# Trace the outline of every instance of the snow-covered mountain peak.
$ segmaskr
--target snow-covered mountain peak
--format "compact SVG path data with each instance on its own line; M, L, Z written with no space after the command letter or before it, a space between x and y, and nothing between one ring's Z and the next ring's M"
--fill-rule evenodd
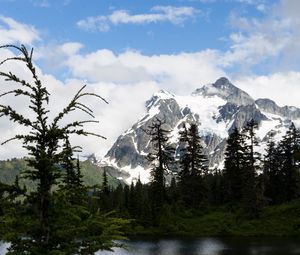
M222 77L219 79L214 83L205 85L202 87L195 90L192 94L193 96L202 95L205 97L212 97L217 96L230 103L233 103L237 105L246 105L253 104L255 103L253 99L245 92L234 85L226 78Z
M152 97L146 103L146 108L149 109L154 106L158 106L161 102L161 100L166 100L175 98L173 97L175 96L171 93L165 90L162 89L155 93L154 93Z
M245 126L247 122L253 119L258 123L259 127L257 133L263 144L268 134L271 130L275 130L277 140L281 138L285 133L292 120L296 126L300 126L300 109L289 106L280 107L273 101L269 99L259 99L255 101L244 91L235 86L226 78L222 77L214 83L208 84L198 89L188 96L180 96L172 94L165 90L161 90L155 93L146 103L145 114L128 130L121 135L109 151L102 162L106 165L114 169L125 181L129 183L140 175L145 182L149 176L149 170L150 166L147 160L146 155L153 150L149 137L145 132L153 122L154 118L158 118L164 121L167 129L173 130L170 134L170 141L176 148L176 156L180 152L178 145L179 132L182 126L183 122L190 123L196 123L203 140L205 152L208 156L210 167L220 167L224 159L224 155L228 134L235 128L241 129ZM262 144L261 151L263 153L264 147Z

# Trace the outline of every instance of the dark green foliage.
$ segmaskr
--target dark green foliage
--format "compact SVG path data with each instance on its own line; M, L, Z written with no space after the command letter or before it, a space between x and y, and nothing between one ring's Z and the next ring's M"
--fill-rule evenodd
M101 249L109 249L119 245L112 240L123 239L122 229L126 224L128 233L153 234L236 235L299 235L299 191L300 138L299 131L292 124L280 143L276 144L270 135L263 166L256 148L261 143L256 137L257 124L253 120L248 123L241 132L235 128L227 140L224 170L208 171L206 157L203 152L197 125L191 124L189 128L184 127L180 135L181 158L178 179L174 176L169 184L164 175L174 169L174 148L170 147L168 135L170 131L166 129L164 122L156 118L146 131L154 148L148 157L152 165L150 184L142 184L139 178L129 186L124 185L109 175L109 168L101 169L88 161L83 162L75 161L73 157L76 150L69 142L69 135L95 135L84 130L83 126L87 121L77 121L64 125L60 124L61 120L73 110L80 110L93 117L92 110L79 101L86 96L99 96L83 92L84 87L80 90L62 112L55 117L52 122L48 120L47 106L49 99L49 94L38 78L32 63L32 52L27 52L26 47L7 46L17 50L20 56L4 60L0 66L11 60L24 62L33 78L33 84L28 83L11 73L0 72L1 76L20 85L20 89L12 90L0 96L11 95L27 97L34 115L34 119L18 114L11 106L0 105L0 113L14 122L30 128L30 133L17 135L3 143L16 139L22 141L30 157L25 160L0 161L0 238L11 243L9 254L92 254ZM267 204L280 204L289 202L285 205L267 206ZM123 220L116 217L123 217L131 220ZM262 168L263 174L257 175Z
M156 118L148 128L145 132L150 136L150 141L153 145L154 151L148 155L148 160L152 162L151 179L151 197L153 209L153 213L155 216L160 209L161 209L165 199L165 174L170 168L174 160L174 153L175 151L173 147L170 147L168 135L170 131L164 128L163 125L164 124L160 119Z
M32 77L33 83L29 83L10 72L0 72L5 81L13 82L19 85L19 89L12 90L0 95L0 97L8 95L21 96L29 100L29 109L33 114L32 118L21 115L9 105L0 105L1 117L8 117L10 121L29 128L30 132L23 134L18 134L2 143L3 144L13 140L21 140L30 157L26 159L29 167L22 171L22 177L36 184L36 189L30 192L26 192L20 188L18 178L6 193L5 201L7 206L2 211L2 216L0 220L0 227L3 231L1 238L11 243L8 254L74 254L79 252L83 254L93 254L99 249L109 249L116 244L111 240L120 234L119 229L122 222L116 219L108 218L98 211L91 211L89 206L87 192L82 184L79 164L76 172L73 163L73 149L69 143L68 139L70 135L86 135L102 136L85 131L83 125L94 120L80 121L75 121L64 125L60 124L67 114L75 110L80 110L92 117L94 117L91 109L79 101L84 97L93 96L105 100L96 94L84 92L85 85L78 91L69 103L51 122L48 118L49 112L47 108L49 100L49 94L46 87L42 85L37 75L36 70L32 63L33 49L29 53L24 46L7 45L0 47L16 50L18 56L6 59L0 63L2 65L9 61L18 61L24 63ZM62 186L57 191L53 189L58 186ZM63 179L63 186L58 184ZM65 146L59 145L65 141ZM65 172L63 176L62 167Z
M235 129L228 139L225 161L225 169L207 172L206 168L197 172L194 167L195 176L185 188L187 189L194 185L192 181L197 177L201 179L194 188L194 193L207 195L205 206L193 206L189 203L181 203L186 192L182 187L182 180L187 180L191 173L192 159L192 150L187 151L189 139L191 139L188 135L190 131L186 127L182 132L179 147L183 148L181 158L181 167L178 178L178 183L174 177L170 184L165 185L164 192L164 199L159 211L155 211L155 216L153 220L153 206L149 206L152 202L153 196L152 183L144 185L139 181L128 186L120 187L116 191L112 190L112 194L116 194L119 199L118 206L119 214L134 220L131 224L129 234L146 234L155 235L159 234L198 235L243 235L247 236L258 235L296 235L300 234L293 225L298 223L296 214L291 211L300 209L298 202L285 212L292 218L288 219L278 213L285 207L271 207L267 205L273 201L273 196L283 198L280 203L288 201L286 197L287 192L281 188L286 184L286 178L279 179L277 190L270 195L270 187L277 187L273 175L284 176L284 163L288 154L284 154L281 147L287 136L278 144L270 140L267 147L267 154L264 161L264 167L262 167L260 157L256 152L260 142L256 137L255 133L257 126L252 120L241 132ZM291 154L297 170L299 157L296 145ZM300 184L297 175L295 180L290 180L291 184ZM205 162L205 157L200 153L199 162ZM258 174L261 169L264 169L264 174ZM194 194L190 192L191 196L186 199L191 199ZM277 228L277 232L271 230ZM299 141L294 143L299 145ZM294 129L294 138L296 133ZM204 189L200 186L204 185Z
M299 197L299 160L297 157L300 151L300 135L299 130L296 129L293 123L292 123L289 129L283 139L279 145L279 150L281 155L281 159L282 169L281 169L284 182L283 187L284 197L286 201L290 201L295 198Z
M80 164L78 158L77 161L76 168L75 170L73 154L73 149L71 146L68 137L67 139L66 137L65 142L63 149L63 153L61 167L65 170L62 180L65 189L79 188L79 189L83 186L82 181L82 177L80 169Z
M283 176L280 170L281 161L280 158L281 158L278 147L274 140L274 132L271 132L268 137L267 144L266 153L264 157L264 163L263 167L266 190L265 191L265 195L270 205L271 204L277 204L284 200L283 195L282 186L283 188Z
M270 203L275 204L281 203L292 200L299 197L299 164L300 160L299 156L300 150L300 136L299 132L292 123L286 134L281 141L276 145L272 140L272 136L269 140L264 165L264 170L266 181L266 194L270 200Z
M246 160L243 171L244 171L243 176L244 174L243 181L243 201L250 216L257 217L263 203L263 195L262 195L264 187L263 186L263 181L261 178L257 178L257 173L260 169L260 153L257 152L257 148L259 144L259 141L256 135L256 130L258 129L258 125L252 118L246 125L243 130L243 134L245 137L246 144L247 146L247 150L245 150Z
M247 153L248 148L247 148L244 135L239 132L238 129L234 129L230 135L227 141L227 145L225 155L225 166L224 171L225 185L225 196L227 201L236 202L241 202L243 198L243 187L245 179L244 171L247 166Z
M180 133L180 141L183 145L181 151L180 166L181 164L182 171L179 172L179 184L181 191L181 195L185 205L190 207L195 208L199 207L201 203L203 203L207 201L208 194L205 180L208 170L207 159L203 152L203 148L201 144L201 140L199 135L198 128L196 124L191 124L188 130L185 125Z

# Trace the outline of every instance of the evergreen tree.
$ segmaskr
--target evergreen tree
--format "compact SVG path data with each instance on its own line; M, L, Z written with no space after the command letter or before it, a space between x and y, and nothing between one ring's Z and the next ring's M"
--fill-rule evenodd
M110 189L108 183L108 179L106 170L103 171L103 176L102 187L101 189L103 194L107 195L108 196L110 192Z
M280 172L281 166L281 155L277 146L274 140L275 133L271 131L268 135L267 140L266 154L264 156L264 160L263 169L265 184L266 186L265 195L271 204L277 204L284 200L283 195L281 188L283 187L283 176L281 170Z
M251 176L255 176L256 171L259 170L260 162L260 154L255 148L259 146L259 140L256 135L256 130L258 129L258 125L252 118L246 125L243 130L243 134L244 134L249 148L248 155L249 166L248 167L249 173Z
M244 162L243 177L243 199L248 211L249 215L257 217L261 208L262 202L261 201L263 198L261 194L263 187L263 181L261 181L261 178L256 178L258 170L260 170L260 153L256 151L259 144L259 140L256 135L256 130L258 129L258 125L252 118L246 125L243 129L243 134L245 138L246 144L248 149L245 151L246 161Z
M244 191L243 193L245 177L244 171L247 166L248 154L248 148L245 141L245 136L239 132L236 127L229 136L225 153L225 163L224 161L225 166L224 170L225 192L226 192L225 196L227 201L236 202L242 202Z
M159 118L155 118L152 123L145 132L151 137L150 141L152 144L154 152L148 154L148 160L152 163L151 178L151 197L154 216L161 209L163 204L165 200L165 177L164 175L167 170L170 170L170 166L174 160L174 154L175 150L169 144L169 139L168 135L170 131L164 128L163 125L164 124Z
M64 184L66 189L72 189L72 188L77 186L78 184L77 176L75 170L75 168L73 162L74 161L73 154L73 147L72 149L68 138L69 137L66 137L64 146L62 154L62 161L61 165L65 172L65 173L63 177L63 182Z
M112 219L103 220L102 214L96 213L87 213L87 204L83 204L84 210L79 210L79 206L72 204L68 198L68 193L53 190L54 186L59 183L62 177L60 163L65 161L66 150L59 145L70 135L89 135L102 136L85 131L82 126L88 122L96 122L92 120L84 121L75 121L64 125L60 123L71 111L80 110L93 117L93 113L91 109L79 101L86 96L93 96L105 100L96 94L84 92L85 85L78 91L66 107L50 122L47 107L49 100L49 93L38 77L32 61L33 49L29 53L25 46L5 45L0 48L17 50L17 56L8 58L1 62L0 66L10 61L18 61L25 64L32 77L33 83L27 82L11 72L0 72L0 76L7 81L15 83L19 88L4 93L0 97L10 95L21 96L29 100L29 108L34 114L33 119L19 113L9 105L0 105L0 117L7 117L14 122L31 130L25 134L18 134L14 137L6 140L3 144L13 140L21 140L30 157L27 161L31 168L24 172L24 178L37 183L37 189L33 192L24 194L21 200L14 197L10 200L10 209L0 220L1 228L5 233L3 239L11 244L8 254L71 254L82 253L81 250L88 246L90 250L89 254L94 254L96 248L108 249L115 245L111 239L119 234L117 222ZM101 231L94 232L86 227L95 220L94 227L102 227ZM82 242L89 240L86 245ZM102 223L98 223L101 217Z
M106 170L104 170L103 173L103 177L101 189L100 194L100 208L105 211L110 211L111 209L111 203L110 194L111 196L110 188L108 184L108 179Z
M79 160L79 156L77 157L76 166L76 170L75 183L77 187L83 187L83 179L82 181L83 176L81 172L80 162Z
M299 197L299 160L297 156L300 151L300 136L299 129L298 131L293 123L292 123L279 145L279 151L281 155L281 160L282 160L281 164L282 166L281 170L284 182L281 188L284 195L284 201L289 201L298 197Z
M207 188L204 181L208 170L207 159L203 153L203 149L201 144L201 140L199 135L198 128L196 124L191 124L188 130L184 124L183 131L180 132L180 140L184 145L181 151L182 156L180 161L182 170L179 174L179 180L182 191L182 197L186 205L196 208L202 202L207 199Z

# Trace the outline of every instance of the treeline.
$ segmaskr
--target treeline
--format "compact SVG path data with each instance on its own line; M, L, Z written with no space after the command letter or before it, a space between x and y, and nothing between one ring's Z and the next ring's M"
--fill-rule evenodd
M299 171L300 155L300 132L292 123L286 133L279 142L274 141L275 132L269 132L264 155L260 155L258 148L262 145L258 138L256 133L258 126L254 120L249 121L242 130L234 129L228 137L223 169L209 170L207 157L203 152L202 142L196 124L184 124L180 134L179 145L179 155L175 155L174 147L170 146L168 135L170 130L165 129L162 120L155 119L145 132L149 135L154 149L147 157L152 164L150 184L142 184L140 180L128 186L119 185L116 189L110 189L104 182L102 190L95 191L94 195L99 196L100 207L108 211L115 210L119 212L120 216L135 219L137 223L144 227L162 226L166 224L171 215L189 212L193 215L198 215L215 208L220 208L233 213L239 212L244 218L249 219L259 218L262 211L266 206L284 204L300 197L300 175ZM165 176L174 168L179 168L178 174L167 182Z

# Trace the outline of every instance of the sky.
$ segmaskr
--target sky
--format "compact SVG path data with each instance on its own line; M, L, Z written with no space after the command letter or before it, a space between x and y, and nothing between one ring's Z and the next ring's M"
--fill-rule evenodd
M51 116L55 116L82 85L87 84L87 91L97 93L106 99L109 104L91 98L85 102L93 109L99 124L86 127L91 131L106 136L106 140L91 138L77 139L73 141L84 147L82 156L95 153L100 157L104 155L120 134L141 118L145 110L145 102L152 94L161 89L180 95L187 95L205 84L215 82L220 76L226 76L237 86L249 93L254 98L271 98L279 105L292 105L300 107L300 53L299 49L300 33L300 0L160 0L156 1L138 0L80 0L0 0L0 45L13 44L34 48L34 62L38 69L40 78L51 93L49 107ZM23 156L27 153L21 149L18 141L0 147L0 159ZM5 139L26 130L10 123L6 118L0 118L0 131ZM17 109L25 114L30 114L25 107L29 102L9 96L1 99L1 104L12 104ZM30 79L23 65L9 63L0 69L12 71L22 77ZM0 60L17 53L3 49L0 53ZM70 119L83 119L87 117L79 113L72 113ZM0 81L0 92L7 92L7 83Z

